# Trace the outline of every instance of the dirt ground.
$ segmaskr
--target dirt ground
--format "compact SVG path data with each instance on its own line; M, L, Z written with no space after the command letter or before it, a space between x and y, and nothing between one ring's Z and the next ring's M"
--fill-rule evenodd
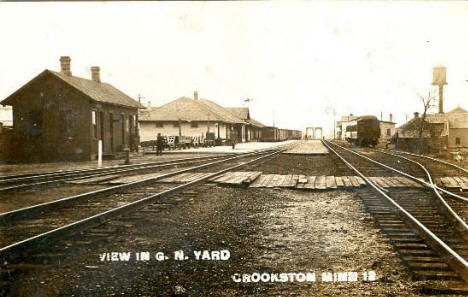
M338 168L337 164L330 154L324 155L303 155L281 154L276 157L261 164L250 166L253 170L257 170L261 171L265 174L301 174L309 176L324 175L338 176L347 175L355 175L354 173L343 165Z
M104 238L90 245L77 245L71 240L50 251L54 263L42 269L31 269L18 275L12 284L11 291L12 296L354 296L416 296L417 289L420 284L409 281L409 276L385 238L374 225L371 217L364 211L361 203L352 192L337 191L329 192L311 192L288 190L228 188L204 184L203 188L189 189L197 195L177 195L162 200L152 213L145 212L133 219L121 219L130 225L118 232L118 236ZM265 273L313 272L317 274L317 282L279 282L237 283L231 277L237 273L244 274L254 272ZM108 252L136 252L149 251L153 257L156 252L163 251L170 259L159 262L153 259L147 262L137 261L133 258L127 262L100 261L100 254ZM358 282L320 282L322 272L359 272ZM194 259L193 250L230 250L230 259L223 261ZM366 271L376 271L376 282L363 282L361 274ZM191 257L183 261L173 260L173 252L177 250L182 250ZM104 224L101 228L113 228L118 222Z

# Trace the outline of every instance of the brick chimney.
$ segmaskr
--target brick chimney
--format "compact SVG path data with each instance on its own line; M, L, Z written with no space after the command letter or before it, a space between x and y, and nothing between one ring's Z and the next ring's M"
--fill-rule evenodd
M62 73L68 76L72 76L71 69L71 58L68 56L61 56L60 59L61 69L61 73Z
M419 118L419 112L414 112L414 118Z
M389 116L389 121L392 122L393 122L393 114L390 113Z
M198 92L196 91L194 91L194 100L198 100Z
M98 66L92 66L91 68L92 76L92 80L99 83L101 82L100 79L100 67Z

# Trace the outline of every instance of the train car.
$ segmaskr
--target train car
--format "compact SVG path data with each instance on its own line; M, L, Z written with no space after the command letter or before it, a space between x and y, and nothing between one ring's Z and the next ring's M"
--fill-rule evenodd
M287 139L287 130L285 129L278 129L278 135L276 141L283 141Z
M276 141L277 133L277 128L273 127L263 127L262 130L262 134L261 141L264 142L272 142Z
M362 116L350 122L346 128L345 134L345 138L349 143L360 146L373 146L377 145L380 134L380 127L379 120L374 116Z
M288 140L295 139L301 139L302 135L302 131L297 130L285 129L281 129L274 127L265 127L263 128L262 129L262 136L260 140L264 142L275 142Z
M302 131L298 130L291 130L292 133L290 134L292 134L291 139L296 140L300 140L302 137Z

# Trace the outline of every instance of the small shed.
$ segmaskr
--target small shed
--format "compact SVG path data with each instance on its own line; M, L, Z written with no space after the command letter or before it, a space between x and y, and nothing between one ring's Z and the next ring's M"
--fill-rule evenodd
M134 151L138 146L139 138L137 126L138 120L138 109L143 108L138 102L111 85L100 81L100 67L91 67L92 77L88 79L72 76L70 64L70 57L60 57L61 71L57 72L46 69L26 84L4 100L0 104L13 106L13 137L10 146L9 158L19 161L30 162L92 160L97 158L99 140L102 141L104 154L111 157L127 148Z

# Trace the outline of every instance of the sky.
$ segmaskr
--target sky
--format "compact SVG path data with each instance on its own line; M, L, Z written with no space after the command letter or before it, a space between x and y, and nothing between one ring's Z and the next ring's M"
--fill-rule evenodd
M90 66L101 66L101 80L113 85L135 99L141 93L142 103L157 106L183 96L192 97L196 89L200 97L212 100L223 106L249 106L252 117L267 125L303 130L308 126L323 126L326 133L332 130L335 118L352 113L356 115L373 114L386 120L391 112L399 125L422 108L418 94L427 94L432 88L432 67L440 65L447 67L447 85L444 90L444 110L448 111L458 106L468 109L468 2L300 2L184 2L0 3L0 100L5 98L45 69L60 71L59 56L70 56L72 75L91 78ZM247 104L243 102L245 98L253 99Z

